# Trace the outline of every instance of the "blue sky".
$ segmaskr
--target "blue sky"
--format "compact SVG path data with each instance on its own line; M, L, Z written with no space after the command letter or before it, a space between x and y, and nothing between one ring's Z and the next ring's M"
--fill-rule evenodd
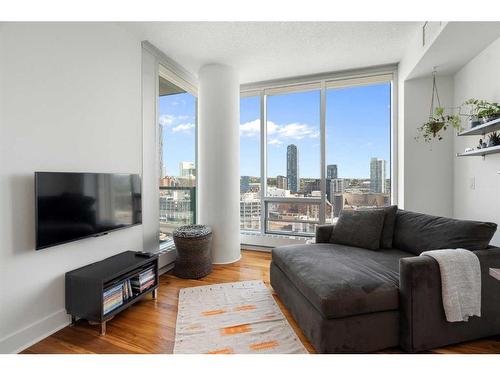
M195 124L196 104L195 97L188 93L159 97L159 120L163 127L163 136L164 164L166 168L167 175L172 175L177 176L179 173L179 163L182 161L195 161Z
M390 156L390 84L378 84L374 85L327 90L327 164L337 164L339 177L368 178L370 157L384 158L389 164ZM286 148L289 143L297 145L299 152L299 169L300 177L319 178L320 170L319 105L319 90L268 97L268 176L286 175ZM195 161L195 98L187 93L160 97L160 121L164 127L164 157L168 175L177 175L179 161ZM260 130L259 97L242 98L240 108L240 175L260 176Z
M340 178L370 178L370 157L377 157L387 161L386 174L388 179L390 168L390 118L391 114L390 103L390 83L346 88L327 91L326 112L327 142L327 164L338 164L338 173Z

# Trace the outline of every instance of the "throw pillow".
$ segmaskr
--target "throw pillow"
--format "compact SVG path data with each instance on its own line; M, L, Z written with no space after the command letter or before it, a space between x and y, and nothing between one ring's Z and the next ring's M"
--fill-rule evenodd
M392 205L394 206L390 206L372 209L368 208L369 209L361 209L364 210L382 210L385 214L384 222L380 242L380 248L389 249L393 247L393 241L395 224L397 211L398 209L397 205Z
M381 236L384 223L385 213L383 210L343 210L340 214L339 218L332 232L330 242L340 244L374 250L379 249Z

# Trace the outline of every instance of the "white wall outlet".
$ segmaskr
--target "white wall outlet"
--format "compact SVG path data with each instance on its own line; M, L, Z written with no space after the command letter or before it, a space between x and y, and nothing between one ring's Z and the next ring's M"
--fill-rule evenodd
M475 190L475 185L476 187L475 181L475 177L471 177L469 180L469 185L471 190Z

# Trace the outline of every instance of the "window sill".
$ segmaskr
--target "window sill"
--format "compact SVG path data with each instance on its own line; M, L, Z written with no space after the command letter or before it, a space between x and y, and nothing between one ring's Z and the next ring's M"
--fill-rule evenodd
M158 253L160 254L175 250L175 245L173 241L166 241L164 242L159 244L159 249Z
M311 239L311 237L296 236L276 234L263 234L259 232L255 232L241 231L241 239L240 241L242 245L258 246L267 247L274 247L287 245L294 244L305 244L307 240Z

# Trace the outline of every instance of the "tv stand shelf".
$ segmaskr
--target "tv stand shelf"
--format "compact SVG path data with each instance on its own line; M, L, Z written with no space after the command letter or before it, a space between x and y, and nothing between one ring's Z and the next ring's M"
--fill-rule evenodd
M158 264L158 255L148 258L140 257L133 251L127 251L66 273L65 282L66 311L72 317L72 324L79 319L83 319L100 324L102 336L106 331L106 322L111 319L117 314L151 293L155 300L159 283ZM150 272L150 277L152 269L152 285L143 290L134 290L127 299L125 291L128 280L139 280L139 275ZM115 294L121 303L108 312L103 311L105 298L104 293L116 287L120 290L120 284L123 291Z

